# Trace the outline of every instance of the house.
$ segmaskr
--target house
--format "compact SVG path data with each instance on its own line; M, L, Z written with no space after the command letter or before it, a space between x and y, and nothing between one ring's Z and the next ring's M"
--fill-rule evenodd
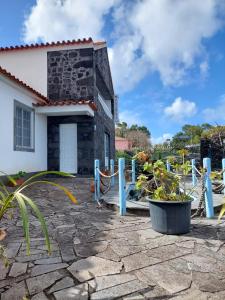
M86 175L93 174L94 158L100 159L102 169L108 169L110 158L114 158L115 152L115 123L117 107L117 102L115 97L108 58L106 42L95 42L91 38L87 39L50 43L0 48L0 103L1 107L0 114L0 134L1 138L0 157L0 170L12 174L22 170L29 172L34 172L44 170L58 170Z
M127 151L131 150L132 146L132 142L125 138L119 137L116 136L115 139L115 149L119 151L123 151L127 150Z

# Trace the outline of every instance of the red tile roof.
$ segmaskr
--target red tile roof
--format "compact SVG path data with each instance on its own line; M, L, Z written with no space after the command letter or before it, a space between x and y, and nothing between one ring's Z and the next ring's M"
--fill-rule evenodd
M95 103L91 100L77 100L73 99L75 100L56 100L58 101L49 100L48 103L42 103L34 104L34 106L38 107L53 106L57 106L74 105L89 105L92 109L96 111L97 109L97 107Z
M0 74L1 74L5 77L6 77L17 84L24 88L38 97L38 99L36 100L41 101L38 103L46 104L48 101L48 99L40 93L39 92L35 90L24 82L17 78L9 72L4 69L1 66L0 69Z
M93 42L92 38L87 38L89 39L84 38L84 39L81 40L81 39L74 40L60 41L48 43L33 44L27 45L29 44L23 45L14 46L6 47L0 47L0 52L6 51L19 50L33 49L40 48L53 47L58 46L73 45L77 45L92 44L97 46L98 45L103 45L107 42L103 41Z

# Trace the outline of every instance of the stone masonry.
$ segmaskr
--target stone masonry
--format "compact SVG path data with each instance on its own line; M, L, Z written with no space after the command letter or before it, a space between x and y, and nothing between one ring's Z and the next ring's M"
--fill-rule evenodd
M103 107L98 100L99 91L103 98L112 101L112 111L113 113L114 94L110 69L107 52L107 48L95 50L90 48L86 49L74 49L48 52L48 96L52 101L65 100L91 100L95 102L97 107L94 118L86 116L80 116L48 117L48 166L49 170L59 170L59 124L64 123L77 123L78 137L78 174L93 174L94 158L100 159L101 164L101 168L104 168L104 132L110 136L110 158L114 158L115 152L115 127L114 120L109 118L104 111Z
M48 52L48 96L51 100L58 101L56 100L75 99L86 99L93 100L93 96L94 94L93 90L94 86L93 67L93 49L89 48L90 49L80 49L57 51Z
M89 190L91 180L78 178L72 179L62 178L53 180L65 186L77 197L79 204L75 205L69 200L65 194L54 187L43 185L35 185L26 192L36 203L45 217L51 241L52 253L48 254L39 223L34 215L30 215L30 224L31 244L30 255L26 255L26 247L19 211L14 211L14 219L4 219L1 225L7 230L7 238L3 241L9 260L9 266L5 267L0 262L0 300L20 300L24 298L34 300L60 299L89 300L133 300L161 299L188 300L196 299L209 300L225 300L225 223L223 219L220 223L215 219L193 219L190 233L178 236L166 235L155 232L152 228L150 218L133 215L120 216L115 212L104 207L99 208L93 200Z

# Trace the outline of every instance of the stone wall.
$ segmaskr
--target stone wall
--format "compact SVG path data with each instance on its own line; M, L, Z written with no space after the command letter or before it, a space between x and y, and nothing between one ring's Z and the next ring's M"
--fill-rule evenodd
M114 98L114 94L108 58L107 49L104 48L99 50L93 51L93 49L79 49L48 52L48 96L52 101L76 99L89 99L95 101L98 108L93 118L85 116L48 117L48 166L49 170L59 170L59 124L64 123L77 123L78 145L78 174L93 174L94 161L95 157L101 160L101 168L104 168L104 133L110 134L110 158L115 158L115 126L114 121L107 116L98 100L98 90L104 98L113 102Z
M115 125L114 120L109 118L104 111L101 104L98 100L97 92L98 90L105 99L109 100L114 101L114 93L112 83L110 68L108 59L107 48L97 50L94 54L95 70L95 83L96 81L95 90L95 101L97 104L98 109L95 115L96 132L95 133L95 157L99 159L101 164L101 168L104 168L104 133L109 134L110 138L110 158L115 158Z
M98 69L99 73L96 70L96 74L99 80L103 79L105 83L109 94L110 94L110 98L107 99L113 98L112 99L114 98L114 93L111 75L109 62L108 57L107 48L101 48L103 49L96 50L95 53L95 60L96 68Z
M106 115L101 105L99 103L98 108L98 110L95 115L95 119L96 129L94 136L95 136L95 149L94 154L96 159L100 159L100 165L101 169L104 169L105 165L104 150L104 133L105 133L109 134L110 138L110 158L113 159L115 158L115 125L113 121Z
M54 51L48 52L47 56L48 80L48 98L55 101L59 100L74 99L93 99L94 88L93 65L93 49L90 48L86 49L78 49L58 51Z
M72 123L77 123L77 142L78 150L77 156L78 166L78 174L87 175L93 174L94 165L94 121L92 117L84 116L59 116L55 117L48 117L48 170L59 170L59 153L60 149L59 138L59 124Z

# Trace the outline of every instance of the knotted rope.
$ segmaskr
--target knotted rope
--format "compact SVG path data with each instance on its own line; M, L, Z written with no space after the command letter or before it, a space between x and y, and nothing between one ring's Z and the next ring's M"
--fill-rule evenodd
M115 172L114 174L108 175L107 175L102 172L101 171L98 167L97 170L101 176L100 179L101 184L105 186L106 187L106 191L105 189L104 191L100 189L101 192L104 196L108 191L109 193L109 191L111 187L111 178L117 176L119 173L119 171ZM106 179L109 179L109 182L107 186L104 181L103 182L102 177Z

